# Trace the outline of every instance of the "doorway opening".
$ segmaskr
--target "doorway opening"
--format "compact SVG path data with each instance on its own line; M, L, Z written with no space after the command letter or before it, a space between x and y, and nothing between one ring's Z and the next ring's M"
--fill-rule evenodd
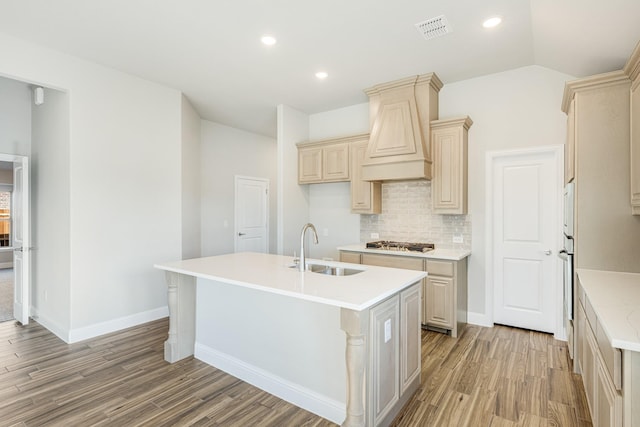
M562 146L549 146L527 149L487 153L486 206L486 306L492 322L554 334L557 339L565 340L565 334L562 302L563 289L557 255L553 252L558 248L561 234L563 165Z
M0 322L9 321L14 319L13 307L14 295L13 247L11 230L12 226L11 202L13 187L13 163L0 161Z

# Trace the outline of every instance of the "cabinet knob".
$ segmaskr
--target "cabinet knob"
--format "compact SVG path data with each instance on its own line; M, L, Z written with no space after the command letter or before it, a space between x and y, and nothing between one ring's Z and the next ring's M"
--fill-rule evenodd
M545 251L544 250L544 254L548 256L552 254L552 250L549 249Z

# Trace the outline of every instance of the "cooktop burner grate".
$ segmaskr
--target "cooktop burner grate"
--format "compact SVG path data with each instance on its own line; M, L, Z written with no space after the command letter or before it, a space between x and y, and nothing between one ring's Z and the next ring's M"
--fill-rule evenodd
M399 242L391 241L375 241L366 243L366 248L371 249L389 250L396 251L428 252L435 249L435 245L432 243Z

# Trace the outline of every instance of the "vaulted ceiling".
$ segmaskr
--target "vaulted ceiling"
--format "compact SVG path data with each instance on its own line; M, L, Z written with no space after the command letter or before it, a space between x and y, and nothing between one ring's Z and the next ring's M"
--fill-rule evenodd
M620 69L640 39L640 0L327 0L314 2L303 0L0 0L0 31L42 45L175 88L185 93L203 118L268 136L276 136L276 105L284 104L310 114L365 102L364 88L379 83L426 72L436 72L445 84L484 75L535 64L578 77ZM445 15L452 32L427 41L416 29L415 24L441 15ZM493 14L503 16L503 24L491 30L482 28L482 21ZM260 43L263 34L273 34L279 41L270 47ZM320 69L330 75L321 81L314 76Z

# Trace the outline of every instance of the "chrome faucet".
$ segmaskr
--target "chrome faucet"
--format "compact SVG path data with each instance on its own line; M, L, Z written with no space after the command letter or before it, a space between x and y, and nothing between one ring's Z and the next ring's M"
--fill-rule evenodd
M305 234L308 228L313 231L314 239L314 243L318 245L318 237L317 232L313 224L308 223L303 226L301 233L300 240L300 252L298 268L299 272L304 272L306 268L305 244Z

